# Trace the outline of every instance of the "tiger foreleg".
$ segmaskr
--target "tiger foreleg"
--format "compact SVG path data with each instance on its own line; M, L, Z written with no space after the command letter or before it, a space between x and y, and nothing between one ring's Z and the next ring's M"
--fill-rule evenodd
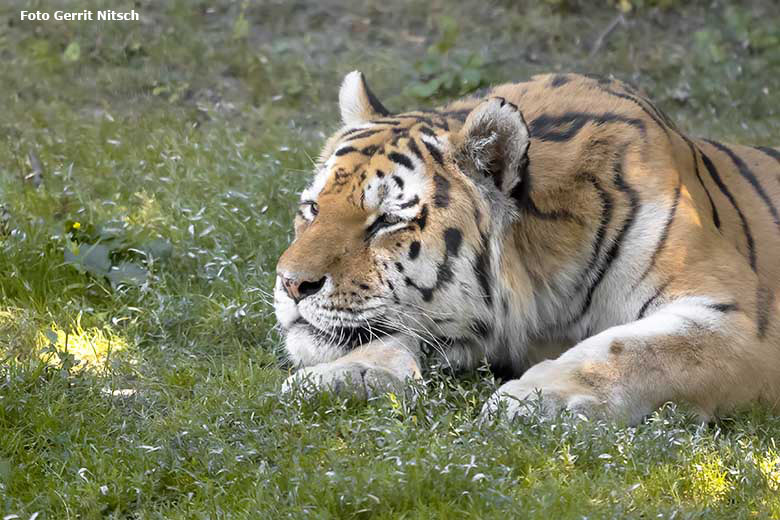
M333 361L302 368L297 371L284 382L281 392L288 393L296 389L305 392L320 391L324 390L365 399L387 392L401 392L410 380L421 379L421 373L417 354L405 338L390 336L370 342Z
M543 415L552 415L565 408L588 415L605 416L635 423L668 401L691 404L702 420L708 420L719 410L759 397L766 382L760 371L761 347L756 337L755 322L734 305L715 304L710 299L690 297L667 305L648 317L623 325L610 328L577 344L557 359L540 363L532 367L520 378L502 385L483 408L483 418L503 413L510 418L531 413L540 406Z

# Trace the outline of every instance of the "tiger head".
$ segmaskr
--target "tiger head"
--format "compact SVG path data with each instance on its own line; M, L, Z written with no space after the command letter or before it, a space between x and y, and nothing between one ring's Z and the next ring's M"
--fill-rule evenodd
M479 353L473 349L495 325L494 307L511 305L496 280L500 275L499 257L506 229L516 217L517 200L524 198L529 140L528 128L518 107L501 98L467 99L440 110L391 114L374 96L361 73L354 71L345 77L339 93L340 110L344 125L324 146L313 180L301 195L295 223L295 239L278 261L274 301L277 318L285 333L287 351L293 363L307 365L331 361L357 347L393 334L407 336L420 346L445 351L449 358L456 358L459 344L464 363Z

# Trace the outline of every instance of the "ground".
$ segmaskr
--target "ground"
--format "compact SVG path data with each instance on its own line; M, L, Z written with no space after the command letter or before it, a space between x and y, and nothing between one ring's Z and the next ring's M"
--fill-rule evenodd
M338 2L302 0L133 2L141 22L21 22L20 9L57 10L48 3L12 0L0 8L0 306L0 513L5 519L122 518L606 518L780 518L780 418L761 408L742 411L716 424L701 427L682 409L666 408L635 428L562 416L555 421L477 425L478 410L497 385L487 371L459 380L434 373L416 397L385 395L366 406L327 395L309 403L277 396L287 372L269 298L276 259L289 240L293 204L325 135L337 126L336 90L343 74L358 67L390 110L432 106L486 84L525 78L537 72L562 70L611 74L642 87L688 132L734 142L780 145L780 17L774 1L583 0ZM73 0L69 10L106 8L107 3Z

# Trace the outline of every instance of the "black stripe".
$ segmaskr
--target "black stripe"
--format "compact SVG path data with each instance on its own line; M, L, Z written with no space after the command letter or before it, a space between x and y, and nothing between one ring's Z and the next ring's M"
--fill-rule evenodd
M491 258L489 248L489 238L485 233L481 233L481 243L480 250L474 261L474 268L476 276L482 290L484 299L489 307L493 307L492 283Z
M370 89L362 73L361 72L360 76L363 88L367 96L369 103L371 107L375 113L382 116L387 116L391 114L381 103Z
M354 128L350 130L346 131L341 135L340 139L343 139L347 137L355 134L361 132L367 131L367 129L362 127L357 127L359 128Z
M432 157L438 165L443 165L443 158L442 154L439 149L430 143L423 139L422 142Z
M397 152L390 152L387 157L392 161L410 170L414 169L412 161L405 155L401 154Z
M754 148L775 159L776 161L780 162L780 150L774 149L774 148L759 146L757 146Z
M367 156L371 156L375 154L378 151L379 147L378 145L370 145L363 147L360 151L363 155Z
M414 139L410 138L408 141L408 147L411 152L421 161L425 161L422 154Z
M666 288L671 282L672 280L670 279L657 288L656 292L643 304L639 311L638 315L637 320L644 318L646 312L652 303L656 301L662 294Z
M358 152L360 151L351 146L348 146L340 148L335 152L334 156L341 156L354 152Z
M434 197L434 205L438 208L445 208L449 206L450 198L449 194L450 186L450 181L441 175L437 174L434 177L435 190Z
M764 338L768 327L771 309L774 299L774 294L771 288L759 285L757 292L757 331L759 338Z
M345 141L349 141L361 139L372 136L385 130L386 129L381 128L377 129L367 129L369 130L361 129L356 129L346 133L341 138L349 137L349 139L345 139ZM353 133L355 133L354 135L349 135ZM355 132L360 132L356 134Z
M418 130L422 133L429 136L433 137L437 136L436 135L435 131L431 128L427 126L420 126Z
M597 191L601 204L601 213L599 225L594 235L592 250L590 258L586 267L580 274L575 285L576 292L593 277L592 273L597 269L601 255L603 244L606 237L606 232L611 220L614 205L611 197L607 191L603 188L597 178L587 171L579 175L589 181ZM560 326L566 328L577 322L584 315L584 303L578 312L573 314L565 324ZM587 293L591 293L591 283Z
M401 139L404 138L409 137L409 129L405 127L397 127L392 129L392 138L389 142L393 145L396 146Z
M780 232L780 214L772 201L752 171L743 160L739 156L735 154L733 150L721 143L709 140L704 140L719 150L728 155L737 168L740 174L748 181L770 211L774 222Z
M518 109L517 105L509 101L505 98L501 96L494 96L494 97L490 99L496 99L500 101L500 106L502 107L507 104L514 110L517 111Z
M718 212L710 193L702 179L698 165L698 159L696 151L698 150L690 139L681 134L680 135L687 144L693 157L695 174L707 197L711 207L713 223L717 229L720 229L721 224Z
M607 228L611 220L613 209L613 200L597 179L590 174L586 174L586 178L591 182L598 193L601 203L602 208L599 226L596 231L590 259L578 286L580 286L589 279L598 262L601 255L601 251L606 235Z
M595 124L623 123L637 128L644 139L646 132L645 123L640 119L630 118L609 112L600 115L578 112L568 112L558 116L552 116L545 114L538 117L530 123L530 132L531 136L543 141L563 142L571 139L581 130L586 123L591 122ZM570 125L563 130L559 130L561 125Z
M533 216L540 219L553 221L564 220L573 221L582 223L582 219L570 212L564 209L559 209L548 211L544 211L538 208L532 199L528 198L528 203L525 209Z
M569 82L571 80L567 74L556 74L552 77L551 84L550 82L551 87L556 88L561 86Z
M419 255L421 248L421 243L418 241L413 241L410 245L409 251L408 255L410 260L415 260Z
M437 266L436 279L433 286L427 287L417 285L412 279L407 276L405 282L407 286L413 287L419 291L424 301L428 302L432 300L435 291L439 289L446 284L450 283L453 279L454 274L452 268L452 258L458 256L460 248L462 244L462 232L456 228L447 228L444 232L445 251L443 261Z
M417 114L406 112L408 113L399 114L394 117L401 119L411 119L417 122L413 124L421 123L425 124L429 126L435 126L435 123L428 116Z
M414 195L410 200L400 205L400 209L407 209L416 205L420 202L418 195Z
M738 310L738 305L735 303L715 303L713 304L706 304L706 307L717 311L723 313L734 312Z
M412 221L417 224L420 230L420 231L424 230L427 222L428 212L428 206L425 204L423 204L419 215Z
M532 184L532 178L530 172L530 160L526 150L526 155L524 159L518 166L518 175L520 180L512 189L509 197L515 200L519 209L539 219L552 221L563 220L575 221L581 223L581 219L565 209L558 209L547 211L541 210L536 204L531 196Z
M702 160L711 177L723 194L729 201L737 213L745 236L748 249L749 262L752 269L755 272L757 268L755 247L754 240L745 216L739 207L730 191L723 182L715 166L711 160L704 152L700 150Z
M580 75L595 81L601 86L608 85L612 84L612 79L601 75L590 73L584 73Z
M663 249L668 238L671 227L675 217L681 193L682 184L680 179L676 188L673 203L668 215L658 242L647 267L639 279L634 286L635 289L649 274L655 265L658 257Z
M564 220L577 222L581 224L582 223L582 219L565 209L557 209L548 211L544 211L537 207L533 200L529 197L524 208L528 213L534 217L544 220L555 221Z
M396 223L392 222L388 222L386 215L381 215L380 217L376 218L368 228L366 228L364 238L365 241L369 241L376 236L376 235L380 230ZM409 224L393 231L393 233L396 233L410 229L411 225Z
M443 236L447 253L449 255L455 257L459 257L459 252L463 237L462 232L456 228L450 227L445 230Z
M404 187L404 183L403 179L396 175L394 175L390 178L398 185L399 189L403 189Z
M651 103L647 100L633 95L619 92L610 88L602 87L603 91L613 96L630 101L636 105L648 116L668 135L669 127L666 122L667 118L661 115L660 111ZM640 102L641 98L645 103ZM648 106L652 108L652 112L648 107Z
M593 295L620 253L621 248L627 234L636 217L640 207L640 199L638 193L631 186L627 184L623 178L623 169L622 165L625 152L625 146L620 156L614 167L614 181L618 189L627 196L629 203L629 212L624 221L612 245L607 254L605 263L601 267L598 272L596 280L589 288L586 296L585 303L580 313L580 318L587 313L592 303Z

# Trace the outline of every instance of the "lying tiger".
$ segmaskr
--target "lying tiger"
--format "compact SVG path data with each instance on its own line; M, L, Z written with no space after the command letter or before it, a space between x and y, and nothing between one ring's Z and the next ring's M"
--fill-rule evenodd
M295 223L295 240L278 261L275 306L291 361L303 367L285 383L286 390L305 380L319 388L348 389L365 396L421 376L421 366L434 357L458 370L473 369L485 361L517 378L504 383L482 409L484 414L527 415L531 405L549 415L564 409L636 422L667 401L686 402L704 421L744 403L760 400L774 407L780 404L780 319L775 293L780 283L780 149L738 146L687 137L661 111L629 85L614 80L571 74L536 76L530 82L503 85L438 109L391 114L375 97L358 71L346 75L338 97L344 126L326 142L312 183L302 193Z

